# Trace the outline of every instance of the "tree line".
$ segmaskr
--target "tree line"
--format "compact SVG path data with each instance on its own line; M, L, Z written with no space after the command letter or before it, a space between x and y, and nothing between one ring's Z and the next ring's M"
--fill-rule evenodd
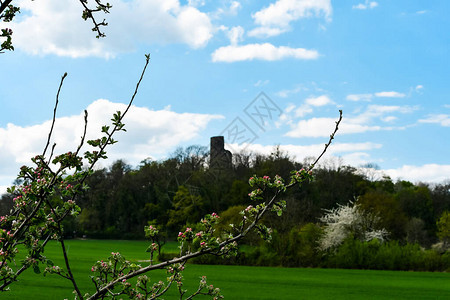
M76 237L107 238L120 238L125 239L144 238L143 227L152 224L158 224L169 237L174 237L187 224L193 224L199 221L203 215L214 212L222 214L225 226L227 216L253 203L248 195L251 190L247 180L253 175L273 177L279 175L284 178L288 178L291 170L298 170L307 164L307 160L303 163L297 162L275 147L270 155L263 155L255 153L238 153L233 155L233 164L231 168L214 169L208 167L209 150L201 145L177 149L168 159L156 161L148 159L141 162L135 169L122 160L115 161L110 167L97 170L87 180L88 190L84 191L77 203L82 209L82 213L76 218L72 218L64 223L66 235ZM388 177L374 179L369 172L363 172L359 169L334 162L329 162L316 169L314 173L315 180L306 184L301 188L288 191L283 198L287 202L288 210L281 218L266 217L266 222L277 229L278 234L285 234L294 227L318 222L325 210L357 200L361 208L376 214L380 219L381 224L389 233L389 239L403 242L418 243L425 248L438 241L436 223L443 213L450 210L450 182L434 185L416 184L406 181L393 181ZM1 215L6 214L13 205L11 196L3 195L1 199Z

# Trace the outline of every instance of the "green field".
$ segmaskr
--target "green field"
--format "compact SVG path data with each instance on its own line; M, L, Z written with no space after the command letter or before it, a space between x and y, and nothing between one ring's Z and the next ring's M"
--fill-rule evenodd
M206 274L209 283L221 288L226 299L450 299L450 274L446 273L405 272L383 271L285 268L225 266L188 265L184 274L185 280L185 287L189 290L195 289L201 276ZM107 258L112 251L119 251L129 260L140 260L147 259L145 251L148 243L139 241L81 240L71 240L66 243L73 265L73 271L83 292L92 291L92 285L89 278L91 265L97 260ZM53 275L45 277L34 274L32 270L28 270L16 283L11 286L11 291L0 294L0 299L55 299L74 298L71 294L72 289L68 282ZM55 241L46 248L46 255L60 265L63 261L54 257L62 257ZM157 281L161 276L165 276L163 272L148 274ZM176 299L175 294L167 294L164 299Z

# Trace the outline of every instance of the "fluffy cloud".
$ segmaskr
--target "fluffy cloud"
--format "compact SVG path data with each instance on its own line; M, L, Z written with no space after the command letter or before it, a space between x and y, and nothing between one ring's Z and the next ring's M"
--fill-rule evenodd
M315 50L310 50L302 48L292 48L283 46L277 47L269 43L265 43L261 44L249 44L240 46L232 45L218 48L212 55L212 62L232 62L252 60L258 59L259 60L274 61L288 58L303 59L307 60L316 59L319 57L319 53Z
M258 27L248 32L248 36L255 37L264 37L266 38L279 35L285 32L286 30L278 28Z
M328 105L335 104L327 95L322 95L320 96L307 98L301 105L297 106L293 104L288 105L280 117L276 124L278 128L283 124L288 124L291 128L291 129L296 127L294 119L301 118L305 116L314 112L314 109ZM292 129L288 134L291 135L295 135ZM284 94L280 92L279 96L283 97Z
M421 123L425 123L438 124L444 127L450 127L450 115L446 114L435 114L433 115L429 115L427 118L418 120Z
M289 137L301 138L306 137L325 137L329 136L334 129L336 120L333 118L313 118L311 119L298 121L297 123L292 125L291 130L284 134ZM381 126L372 126L360 124L352 121L348 119L344 119L340 125L339 134L347 134L360 133L370 131L377 131L381 129Z
M406 114L414 112L418 107L402 106L393 106L369 105L366 110L355 115L344 118L340 125L339 134L351 134L362 133L370 131L374 131L400 129L404 129L404 127L384 127L380 125L373 125L374 121L391 122L396 121L396 117L391 114ZM292 117L286 116L284 118L291 128L284 136L299 138L310 137L327 137L333 131L336 119L330 118L313 118L305 120L301 120L294 122ZM303 104L295 112L295 117L302 117L307 114L312 112L311 106Z
M370 154L365 152L381 148L381 144L367 142L365 143L333 143L319 162L319 167L333 168L344 165L360 166L361 165L370 162ZM301 145L291 145L293 144L277 145L277 146L282 152L288 154L293 160L307 164L312 163L322 152L324 148L324 144ZM232 150L235 152L243 151L245 153L258 153L266 155L270 155L276 147L272 145L250 144L230 144L225 147Z
M374 97L387 98L402 98L406 97L406 94L394 91L381 91L383 92L379 92L372 94L366 93L368 94L350 94L346 96L346 100L351 101L357 102L358 101L365 101L370 102ZM418 93L422 88L424 87L420 85L419 85L415 88Z
M239 10L242 6L239 1L230 1L229 6L227 7L221 7L216 10L212 15L215 18L219 18L223 16L224 15L233 16L237 14Z
M285 89L280 91L275 94L280 97L285 98L290 97L288 96L293 95L303 91L307 91L309 89L303 86L299 85L292 89Z
M300 162L309 157L316 157L324 150L324 143L319 144L303 145L293 145L291 144L279 145L279 149L284 152L287 153L296 160ZM326 152L328 157L340 155L348 155L353 152L366 151L382 148L381 144L366 142L368 143L333 143ZM244 151L242 150L268 155L273 152L275 146L271 145L251 144L247 144L235 144L225 145L237 152Z
M155 111L144 107L133 107L123 121L126 125L127 133L119 132L116 138L119 142L111 147L108 152L109 161L104 163L108 164L115 159L124 159L129 163L135 165L147 157L160 158L181 143L189 141L199 136L200 132L213 120L224 117L217 115L186 113L176 113L168 109ZM19 169L20 165L29 163L31 157L42 152L50 126L50 121L32 126L24 127L9 124L4 128L0 128L0 151L2 155L0 159L1 168L0 179L0 185L6 185L12 182L13 176ZM74 149L80 141L83 129L83 114L56 119L53 141L57 143L56 152L66 152ZM110 119L113 113L119 110L124 110L125 105L104 100L97 100L88 106L89 117L88 126L88 139L97 138L100 134L101 126L110 123Z
M374 1L370 1L366 0L365 3L360 3L351 7L354 9L361 10L372 9L378 6L378 3Z
M299 19L315 16L316 17L324 17L326 20L330 20L332 12L332 8L330 0L279 0L275 2L257 12L252 15L255 23L259 26L248 33L250 36L263 37L268 37L278 35L289 30L290 28L290 23Z
M236 27L232 27L227 33L227 35L230 41L231 45L236 45L240 42L243 41L244 30L243 27L239 26L234 26Z
M333 104L335 103L326 95L320 95L322 96L314 97L310 97L305 100L303 104L298 107L295 111L295 117L303 117L308 114L313 113L313 108L316 107L320 107Z
M334 165L350 165L356 167L371 162L369 151L382 148L381 144L368 142L364 143L333 143L329 148L325 156L321 161L321 165L327 166ZM394 180L407 180L416 183L420 182L439 183L448 181L450 177L450 165L427 164L421 166L407 165L394 169L374 170L376 176L388 175ZM323 151L324 144L315 144L303 146L288 144L286 145L279 145L280 150L288 154L294 159L299 162L307 161L312 157L316 157ZM249 144L229 144L229 148L237 152L241 151L254 152L268 155L274 151L274 145Z
M319 107L319 106L323 106L332 104L334 102L326 95L321 95L323 96L315 97L311 97L306 99L305 102L307 105Z
M373 96L372 94L349 94L351 95L347 95L346 99L350 101L371 101L371 100Z
M381 92L375 93L375 96L378 97L395 98L402 98L407 96L403 93L401 93L394 91L384 91L386 92Z
M439 183L444 182L449 180L450 176L450 165L426 164L421 166L409 165L405 165L399 168L395 169L388 169L383 171L394 180L406 180L415 183L423 182L434 183Z
M205 0L188 0L188 4L191 6L198 7L204 6L205 4Z
M204 47L213 35L213 27L207 14L203 13L193 6L180 4L179 0L134 0L130 1L120 0L114 2L111 11L106 17L109 24L104 30L109 38L103 39L96 39L94 33L90 30L92 25L89 20L85 22L81 18L82 7L77 1L67 0L50 0L28 1L18 2L25 14L23 18L18 18L11 26L14 30L14 43L17 48L32 54L55 54L60 56L79 57L93 56L110 57L121 52L132 51L138 43L182 43L194 48ZM99 15L99 19L103 19L103 15Z
M369 105L365 111L351 118L353 122L361 124L366 124L371 122L375 120L383 120L388 117L387 121L393 121L391 114L408 114L415 111L419 108L415 106L400 106L378 105ZM389 116L385 115L389 114Z

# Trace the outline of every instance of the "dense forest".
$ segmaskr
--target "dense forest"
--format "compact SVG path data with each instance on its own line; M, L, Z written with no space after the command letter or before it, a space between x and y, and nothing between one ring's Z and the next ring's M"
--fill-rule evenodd
M239 212L253 203L247 194L251 191L247 180L254 175L260 176L267 175L272 177L277 174L284 178L288 178L292 170L299 170L313 160L307 159L302 163L297 162L275 147L269 156L255 153L233 153L232 163L227 167L210 167L208 148L201 146L191 146L186 148L180 148L167 159L159 161L144 160L135 169L119 159L108 168L96 170L87 181L89 187L77 201L83 212L77 217L65 222L65 230L67 237L138 239L144 238L144 226L157 223L168 240L175 239L179 231L187 225L197 223L204 214L215 212L221 216L222 226L226 226L239 216ZM275 229L273 243L269 248L280 257L290 257L289 262L278 262L284 265L302 265L286 253L290 247L285 242L300 239L305 232L318 235L321 227L320 219L327 210L357 202L359 208L379 217L380 225L388 232L387 240L402 245L413 244L427 249L439 241L437 222L446 211L450 211L450 182L432 185L401 181L393 182L390 178L377 175L372 168L354 168L330 159L314 170L315 180L298 188L288 190L284 197L288 210L279 218L274 214L266 217L265 223ZM0 204L0 215L7 213L12 205L11 196L3 195ZM259 240L250 236L244 241L250 245L257 245ZM313 245L302 245L307 248Z

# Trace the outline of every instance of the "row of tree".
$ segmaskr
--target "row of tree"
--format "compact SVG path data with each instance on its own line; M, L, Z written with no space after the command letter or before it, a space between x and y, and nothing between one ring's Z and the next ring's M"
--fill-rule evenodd
M255 174L259 176L267 175L273 178L276 174L288 179L291 170L297 170L308 164L308 159L303 163L296 162L276 147L271 155L262 155L254 153L241 153L233 155L233 167L224 169L208 168L209 153L206 147L191 146L184 149L180 148L168 159L159 161L145 160L137 167L133 168L121 160L115 162L108 168L97 170L88 180L89 189L78 199L82 212L78 217L66 222L65 227L67 236L113 238L144 238L144 226L151 224L159 224L169 237L174 237L187 224L192 224L199 221L204 214L215 212L220 213L224 227L231 221L228 217L234 216L233 212L252 204L248 194L250 190L247 179ZM437 241L437 221L445 211L450 211L450 183L434 185L416 184L405 181L394 182L388 177L374 179L370 172L360 172L369 168L359 169L334 162L329 162L314 170L315 180L299 188L289 190L284 197L287 203L288 210L281 218L267 217L265 221L270 226L277 229L278 234L287 234L292 228L318 222L326 210L357 200L360 208L379 217L381 227L388 231L388 239L403 242L418 243L423 246L429 246ZM7 195L3 195L0 204L0 215L6 214L12 205L12 199Z

